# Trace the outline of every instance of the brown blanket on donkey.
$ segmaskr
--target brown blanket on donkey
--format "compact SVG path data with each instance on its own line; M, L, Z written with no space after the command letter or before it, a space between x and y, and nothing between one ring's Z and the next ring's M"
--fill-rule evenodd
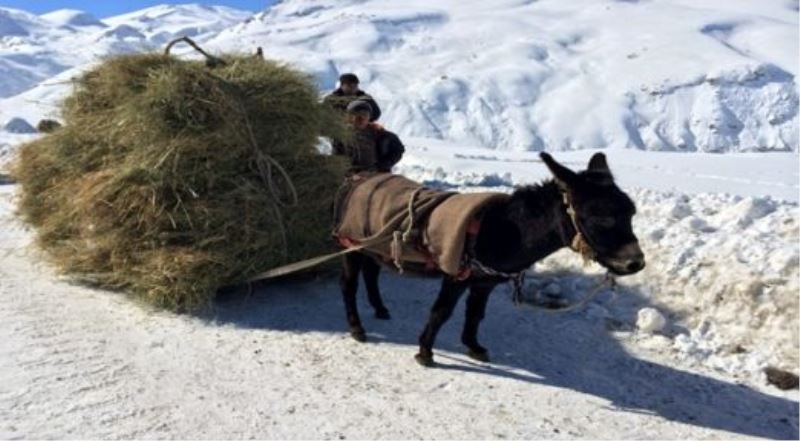
M392 259L402 271L402 263L424 264L424 268L430 270L438 269L451 276L464 277L468 268L463 261L468 234L476 234L482 210L491 203L507 199L508 195L500 193L460 193L440 191L427 188L402 176L385 173L352 176L336 208L336 225L334 233L343 246L348 247L377 236L392 236L393 240L380 243L367 249L370 253L377 254L387 260Z

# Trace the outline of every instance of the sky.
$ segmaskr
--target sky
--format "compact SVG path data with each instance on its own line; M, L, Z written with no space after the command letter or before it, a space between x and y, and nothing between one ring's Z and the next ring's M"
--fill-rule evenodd
M250 10L256 12L264 9L276 0L213 0L209 1L199 0L176 1L162 0L37 0L0 0L0 7L6 7L25 10L36 14L40 14L60 9L78 9L92 13L96 17L103 18L128 12L160 4L171 4L196 3L210 5L222 5L245 10Z

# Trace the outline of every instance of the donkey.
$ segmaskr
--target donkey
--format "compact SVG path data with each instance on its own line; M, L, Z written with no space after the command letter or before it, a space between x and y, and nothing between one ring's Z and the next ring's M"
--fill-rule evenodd
M516 189L507 201L486 207L474 243L473 258L482 264L462 281L444 274L440 291L431 311L427 324L419 337L419 351L415 358L422 366L434 366L433 347L437 333L450 316L461 295L469 288L466 309L466 318L461 339L472 359L489 362L488 350L479 344L477 335L480 322L484 318L488 297L497 284L508 280L508 274L521 272L543 258L566 246L587 253L614 275L629 275L642 270L645 265L644 257L632 228L632 218L636 211L634 203L615 183L603 153L597 153L590 159L587 170L577 173L556 162L548 153L541 153L541 158L554 177L540 184ZM362 272L369 301L378 319L389 319L390 315L381 298L378 282L380 263L367 253L355 252L345 255L340 281L351 337L360 342L366 341L366 334L359 317L356 304L359 272Z

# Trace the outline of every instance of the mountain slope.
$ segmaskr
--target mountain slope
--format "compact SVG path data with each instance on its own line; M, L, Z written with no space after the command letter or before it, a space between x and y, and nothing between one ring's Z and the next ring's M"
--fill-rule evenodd
M45 19L16 10L5 27L12 34L0 38L0 95L8 98L74 66L78 69L107 55L152 49L177 36L189 34L214 51L251 51L261 45L269 57L286 60L313 74L324 89L333 89L340 72L353 71L361 77L364 88L377 97L384 110L383 124L405 137L435 138L494 149L517 150L568 150L609 147L626 147L647 150L720 152L724 151L798 151L798 9L796 1L774 0L764 2L705 0L624 1L620 0L533 1L501 0L489 3L476 0L445 0L438 2L380 0L286 0L255 16L227 8L192 5L158 6L103 20L108 27L44 26ZM58 102L39 98L63 96L69 88L59 81L45 81L47 92L40 87L0 102L0 120L23 116L51 114ZM79 12L72 11L56 18L67 22Z
M376 0L367 1L289 0L221 33L207 44L221 51L263 45L268 55L288 60L315 74L324 88L333 88L339 72L354 71L385 108L384 123L406 136L442 138L493 148L566 150L614 146L657 150L722 151L797 150L798 108L797 86L798 22L795 2L697 1L518 1L447 0L439 2Z
M41 15L40 17L50 22L59 26L63 26L80 27L89 26L106 27L107 25L89 13L80 10L68 9L61 9Z

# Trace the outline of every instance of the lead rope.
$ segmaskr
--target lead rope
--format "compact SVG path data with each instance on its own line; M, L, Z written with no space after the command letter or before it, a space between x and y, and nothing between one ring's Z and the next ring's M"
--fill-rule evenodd
M512 285L512 301L516 307L520 307L524 306L532 309L545 311L549 313L563 313L573 311L583 307L596 298L605 288L610 289L615 295L617 286L615 277L610 273L606 273L603 277L587 295L577 303L558 308L550 308L542 306L529 302L523 301L523 289L526 276L527 270L514 273L508 273L492 269L488 267L473 257L470 262L473 266L486 275L502 277L507 279Z
M564 313L576 310L584 307L601 293L606 288L612 291L612 295L616 293L617 284L614 276L609 273L606 273L601 281L597 283L590 293L578 302L574 304L558 308L549 308L541 306L528 302L521 303L522 305L533 309L545 311L549 313Z

